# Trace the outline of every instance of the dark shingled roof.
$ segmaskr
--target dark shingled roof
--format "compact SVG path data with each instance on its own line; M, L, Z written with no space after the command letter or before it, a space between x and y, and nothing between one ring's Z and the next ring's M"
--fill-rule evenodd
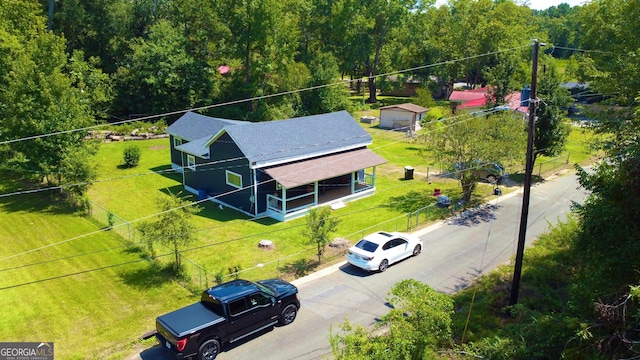
M290 119L255 123L213 118L190 112L185 114L167 129L167 133L189 141L176 149L203 157L208 157L209 145L220 135L226 131L254 167L270 166L286 162L295 161L317 156L364 147L372 143L372 138L353 118L346 110L338 112L301 117Z
M241 125L248 124L247 122L210 117L192 112L187 112L167 128L166 132L179 138L190 141L210 136L217 133L226 126L231 125Z
M372 138L353 118L346 110L332 113L309 116L283 120L257 123L253 123L249 126L228 126L224 128L248 159L258 167L311 157L348 149L365 146L371 144Z

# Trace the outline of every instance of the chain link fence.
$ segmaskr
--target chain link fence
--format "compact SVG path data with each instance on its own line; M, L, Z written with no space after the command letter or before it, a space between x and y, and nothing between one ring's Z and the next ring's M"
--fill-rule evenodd
M127 245L131 245L142 238L135 228L130 222L95 202L91 201L90 214L97 222L105 226L122 237Z
M208 268L203 264L197 262L178 251L179 261L183 270L182 278L177 280L184 288L203 289L237 278L265 279L270 278L282 278L290 280L307 275L311 272L316 270L320 264L317 259L315 246L296 253L261 263L248 268L243 268L239 265L227 264L216 269ZM455 206L451 208L441 208L432 204L409 213L392 218L344 236L350 243L354 243L368 234L376 231L401 232L408 232L414 230L422 224L441 219L455 210ZM95 220L120 236L128 247L139 246L143 238L133 224L97 203L92 202L90 213ZM162 254L154 259L163 265L167 265L175 261L174 250L167 246L162 245ZM343 261L346 249L324 253L323 264L327 264Z
M569 163L570 153L567 153L541 163L537 164L538 168L538 176L541 177L542 175L561 168L566 167Z

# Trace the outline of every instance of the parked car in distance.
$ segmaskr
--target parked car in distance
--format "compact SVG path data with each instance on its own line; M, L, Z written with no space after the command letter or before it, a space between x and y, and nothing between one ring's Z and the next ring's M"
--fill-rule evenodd
M256 282L238 279L206 289L203 293L199 302L160 316L156 320L156 336L161 345L177 359L213 360L221 350L223 344L236 341L278 324L287 325L293 322L300 307L298 296L298 290L294 285L279 279L264 280Z
M468 170L472 172L473 176L486 181L493 184L497 184L501 182L507 174L503 165L497 162L482 162L478 160L468 163L458 163L454 164L454 171L466 171Z
M366 236L353 246L349 248L347 255L347 261L352 265L367 271L376 271L383 272L392 264L412 256L417 256L422 250L423 244L420 238L409 234L396 232L384 232L380 231Z

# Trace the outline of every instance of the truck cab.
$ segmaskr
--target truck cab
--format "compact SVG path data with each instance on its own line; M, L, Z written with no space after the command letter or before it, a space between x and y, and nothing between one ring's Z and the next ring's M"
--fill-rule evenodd
M199 302L158 317L156 321L157 337L160 343L178 359L189 358L195 356L203 360L213 360L220 351L222 344L236 341L276 324L287 325L294 321L300 306L297 287L287 282L276 279L254 282L243 280L236 280L213 287L204 291Z

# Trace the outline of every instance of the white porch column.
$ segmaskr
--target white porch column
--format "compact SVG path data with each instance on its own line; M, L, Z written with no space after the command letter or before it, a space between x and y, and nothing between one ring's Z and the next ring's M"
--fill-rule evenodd
M282 211L283 215L286 214L287 201L286 196L286 188L282 187Z
M315 181L314 184L314 204L318 204L319 195L318 194L318 181Z

